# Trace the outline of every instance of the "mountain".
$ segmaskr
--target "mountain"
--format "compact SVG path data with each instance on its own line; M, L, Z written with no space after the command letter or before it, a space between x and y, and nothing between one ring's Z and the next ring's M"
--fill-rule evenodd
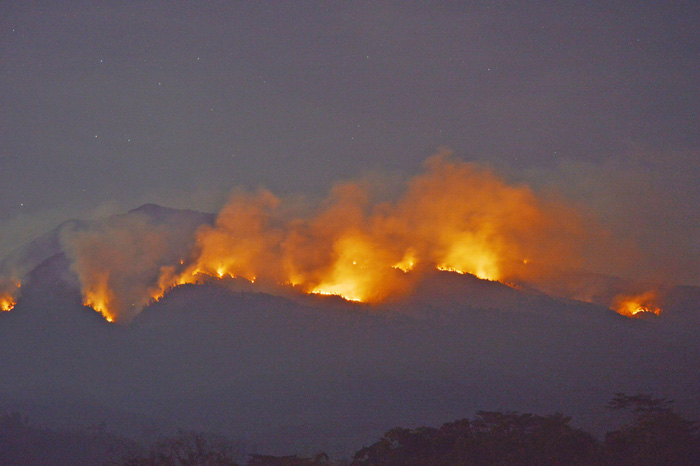
M472 415L476 410L513 410L543 413L566 412L583 426L600 434L610 417L602 408L615 392L649 392L676 400L677 408L696 418L700 412L697 384L700 379L700 345L689 323L696 322L698 287L679 287L667 296L670 318L646 320L624 318L603 306L552 296L526 287L517 288L467 275L437 271L420 276L411 294L377 305L348 302L337 297L262 290L244 280L228 279L177 287L139 313L128 326L111 324L82 302L77 277L58 240L63 228L82 228L81 224L66 224L33 244L24 254L35 261L46 255L26 276L21 297L12 311L0 313L0 411L22 410L39 423L54 427L79 427L104 422L108 430L137 437L180 428L220 432L246 442L249 450L273 454L325 451L338 455L353 452L393 426L435 425ZM214 223L211 215L147 205L111 219L111 223L136 216L158 224L178 225L191 236L199 225Z
M70 220L62 223L54 229L16 249L0 261L0 276L25 276L30 273L43 262L55 255L64 253L64 243L67 232L85 230L98 223L116 223L123 222L127 219L142 218L154 225L164 225L179 229L187 234L192 235L199 226L214 223L215 214L194 211L168 208L155 204L145 204L124 214L119 214L97 221Z

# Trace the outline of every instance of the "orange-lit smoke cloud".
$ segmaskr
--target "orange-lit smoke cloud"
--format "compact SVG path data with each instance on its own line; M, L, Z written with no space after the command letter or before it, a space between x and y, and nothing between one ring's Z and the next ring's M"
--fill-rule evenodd
M576 213L560 203L540 199L526 186L510 186L491 172L475 165L452 160L448 155L436 155L425 163L426 171L409 182L403 195L397 200L372 203L370 191L357 182L338 185L323 206L309 216L291 216L281 213L280 200L266 190L255 193L236 192L221 212L214 227L205 226L197 233L197 252L195 261L177 277L170 277L172 284L193 281L198 274L239 277L249 280L291 285L307 293L333 294L357 301L376 302L398 295L407 290L423 269L439 268L473 274L485 279L506 280L526 275L528 269L523 263L546 263L569 267L578 265L581 244L586 234Z
M622 294L615 297L613 304L614 310L623 315L630 317L636 317L648 314L660 315L662 311L657 304L658 296L655 290L648 290L639 293L631 294Z
M585 245L598 234L574 209L553 198L538 196L527 186L512 186L484 167L458 161L443 153L426 160L423 173L408 181L401 195L394 199L377 201L366 183L354 182L337 185L324 203L309 212L295 211L269 191L236 190L218 215L213 225L205 224L196 229L180 228L175 221L163 224L144 216L129 214L65 235L64 246L81 283L84 302L102 313L108 320L128 322L152 301L179 284L199 282L203 277L244 279L265 290L293 290L297 292L336 295L349 300L379 302L398 297L411 290L424 271L440 268L492 280L537 282L547 276L542 270L571 270L580 267Z
M191 234L186 225L179 225L175 222L160 223L144 215L132 214L112 217L83 229L74 229L63 232L63 247L80 282L84 303L99 312L109 321L130 321L152 300L161 295L164 290L159 287L159 280L163 269L181 260L181 256L191 248Z

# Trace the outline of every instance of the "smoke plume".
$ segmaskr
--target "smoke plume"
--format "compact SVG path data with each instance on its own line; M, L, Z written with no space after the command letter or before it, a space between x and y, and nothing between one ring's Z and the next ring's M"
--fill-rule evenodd
M86 227L67 229L62 232L63 247L80 282L84 303L103 314L108 321L129 322L150 302L164 292L159 285L159 280L165 269L180 261L183 254L187 254L192 247L192 238L195 226L183 221L177 216L163 220L139 213L110 217L102 221L93 223Z
M476 164L461 162L444 153L427 159L422 173L409 180L395 198L378 200L368 183L348 182L337 185L323 203L306 211L289 205L267 190L235 190L213 222L198 222L181 215L159 217L139 211L64 231L62 245L81 284L84 303L103 314L108 321L129 322L146 306L177 285L221 278L244 280L267 291L278 289L287 292L337 295L349 300L375 303L395 299L410 291L427 270L442 269L506 283L524 282L545 288L558 289L560 294L587 299L588 291L556 283L563 275L556 272L581 269L591 245L603 247L604 232L571 206L553 196L538 195L525 185L510 185L493 172ZM626 314L634 313L619 298L611 297Z

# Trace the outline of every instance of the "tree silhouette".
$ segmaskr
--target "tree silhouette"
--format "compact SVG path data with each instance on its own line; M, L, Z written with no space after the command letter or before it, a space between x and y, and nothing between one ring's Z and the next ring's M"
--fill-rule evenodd
M331 466L333 464L325 453L320 453L312 458L303 458L296 456L284 456L280 457L264 455L250 455L247 466Z
M107 463L107 465L128 466L240 466L233 459L233 450L231 446L225 439L192 432L186 432L180 431L177 436L158 441L146 455L133 454L118 462Z
M357 451L349 464L332 462L327 455L320 453L314 457L250 455L247 466L450 466L700 466L700 425L683 417L672 409L673 401L646 394L628 395L618 392L607 406L612 410L628 417L619 429L607 433L602 444L589 434L570 425L571 418L558 413L545 416L514 412L478 412L474 418L445 423L441 427L397 428L389 430L375 443ZM179 432L176 436L164 439L147 448L106 433L104 424L88 431L65 432L33 427L18 413L0 415L0 465L77 466L100 464L107 466L238 466L232 444L223 437L191 432ZM122 456L121 460L105 462L104 458ZM132 452L122 457L124 451Z
M700 437L697 423L687 420L672 410L672 402L663 398L656 398L648 394L630 396L618 392L608 405L611 410L632 413L632 422L606 435L604 448L605 452L606 464L612 466L660 466L664 465L687 466L700 465Z
M599 455L595 439L588 434L569 425L570 418L557 414L545 417L529 414L490 412L479 412L474 420L466 419L443 425L440 429L425 428L411 429L396 428L389 431L376 443L357 452L353 459L352 466L445 466L454 465L467 466L522 465L555 466L570 465L574 466L591 464Z

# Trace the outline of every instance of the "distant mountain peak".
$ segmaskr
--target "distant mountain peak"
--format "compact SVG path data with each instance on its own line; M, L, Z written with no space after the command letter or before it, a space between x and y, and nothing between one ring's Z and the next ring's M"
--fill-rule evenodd
M167 214L174 214L180 211L179 209L176 209L159 205L155 203L146 203L134 209L128 211L129 214L136 213L145 214L151 216L157 216Z

